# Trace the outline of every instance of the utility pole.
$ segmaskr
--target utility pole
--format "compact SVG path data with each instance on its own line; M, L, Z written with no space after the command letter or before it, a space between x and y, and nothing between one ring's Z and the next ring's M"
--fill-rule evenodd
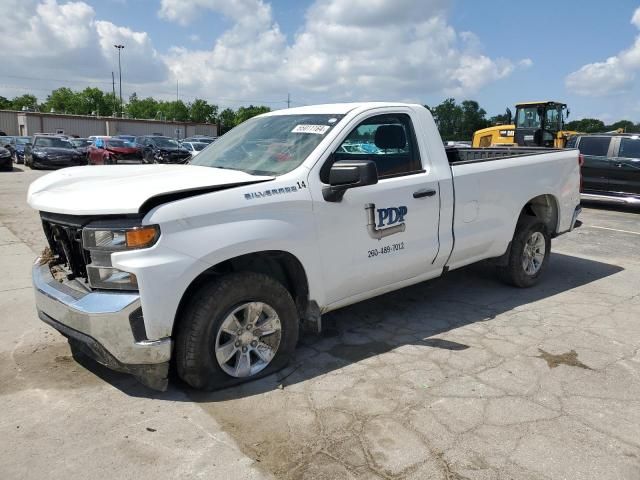
M119 99L120 101L119 116L122 117L122 85L121 64L121 51L125 46L121 44L117 44L113 46L118 50L118 56L119 78Z
M287 108L290 108L290 93L288 93L287 98Z
M176 80L176 102L180 101L179 100L179 96L178 83L179 82L177 78Z
M115 84L115 80L114 73L112 70L112 83L113 101L113 110L112 114L116 112L116 103Z

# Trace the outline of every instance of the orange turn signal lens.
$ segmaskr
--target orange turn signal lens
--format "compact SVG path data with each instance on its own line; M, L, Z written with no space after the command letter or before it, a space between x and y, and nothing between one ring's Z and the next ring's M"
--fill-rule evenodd
M157 226L146 226L139 228L126 231L126 243L128 248L141 248L151 246L157 240L159 233Z

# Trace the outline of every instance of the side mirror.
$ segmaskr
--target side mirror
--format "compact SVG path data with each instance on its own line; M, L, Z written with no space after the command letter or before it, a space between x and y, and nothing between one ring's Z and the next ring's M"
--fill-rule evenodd
M370 185L377 184L378 178L376 163L370 160L343 160L341 161L336 161L332 166L329 173L329 186L323 188L323 198L329 202L340 202L348 189Z

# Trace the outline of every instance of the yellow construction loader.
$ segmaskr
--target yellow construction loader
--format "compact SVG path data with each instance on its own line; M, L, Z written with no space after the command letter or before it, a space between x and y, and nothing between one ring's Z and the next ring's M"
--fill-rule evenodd
M579 132L564 130L564 123L569 114L566 103L552 101L541 101L537 102L527 102L516 104L515 124L497 125L476 131L473 136L472 147L513 146L532 146L564 148L567 138ZM507 122L511 124L511 119Z

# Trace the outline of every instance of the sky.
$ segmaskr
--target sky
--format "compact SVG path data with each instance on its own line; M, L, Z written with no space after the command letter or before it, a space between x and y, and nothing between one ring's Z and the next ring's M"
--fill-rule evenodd
M492 116L521 101L552 99L568 103L572 119L595 117L611 123L622 118L640 122L640 1L623 0L604 2L592 0L539 0L534 3L502 0L191 0L0 0L0 36L3 48L0 76L0 96L10 97L33 92L42 102L50 91L63 85L79 90L89 86L112 90L111 73L118 79L117 53L114 44L125 44L121 59L123 98L136 91L138 97L177 98L188 102L200 97L223 108L262 103L274 109L286 108L288 94L292 105L368 100L413 102L434 105L449 97L476 100Z

